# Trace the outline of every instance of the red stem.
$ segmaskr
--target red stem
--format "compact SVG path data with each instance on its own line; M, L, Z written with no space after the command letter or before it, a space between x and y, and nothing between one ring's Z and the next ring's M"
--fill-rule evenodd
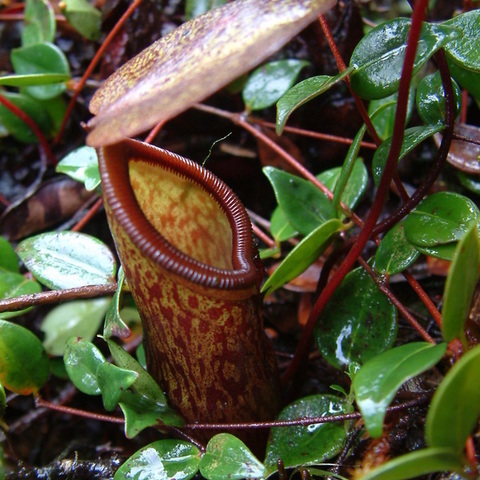
M46 138L41 130L35 121L27 114L13 103L6 98L0 94L0 104L2 104L21 120L28 125L28 126L33 132L37 138L45 154L49 161L52 165L56 165L57 161L52 151Z
M319 296L311 312L291 364L285 373L282 380L286 382L293 378L304 361L308 353L316 323L328 301L357 260L370 237L382 210L392 177L396 169L396 165L399 157L404 136L404 128L406 117L408 98L413 68L417 47L421 32L421 27L429 0L417 0L412 17L412 23L408 39L399 87L397 107L394 124L391 146L383 174L370 211L356 242L338 269Z

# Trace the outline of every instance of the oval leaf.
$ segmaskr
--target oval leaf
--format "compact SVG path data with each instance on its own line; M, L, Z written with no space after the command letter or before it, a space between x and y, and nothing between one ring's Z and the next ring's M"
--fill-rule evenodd
M415 262L419 255L418 251L406 238L404 232L404 224L401 222L393 227L383 238L377 250L375 257L375 268L380 274L393 275L402 272Z
M396 315L396 309L379 289L377 285L362 268L358 268L348 274L332 296L320 319L315 331L315 339L320 352L329 363L339 369L343 369L353 362L362 364L382 352L391 348L395 339L397 330Z
M307 61L292 59L287 60L281 60L268 63L256 69L249 77L243 89L242 95L247 111L251 111L260 110L271 106L276 103L279 99L293 84L301 71L308 63Z
M307 235L311 232L330 219L335 218L333 207L327 196L311 183L297 176L272 167L265 167L263 170L273 187L278 204L283 211L289 223L303 235Z
M28 395L32 393L36 393L45 383L48 377L49 371L49 364L47 355L40 341L35 335L25 328L15 324L0 320L0 383L13 392L22 395Z
M265 462L265 466L269 474L276 471L278 459L282 459L286 468L309 464L317 464L331 458L341 451L345 442L346 432L343 422L313 424L306 426L282 427L272 428L268 443ZM321 417L345 413L345 406L343 400L334 395L323 394L309 396L298 400L286 407L278 416L278 420L292 420L311 417Z
M277 242L281 242L289 239L299 234L288 221L286 216L283 211L280 207L276 207L271 217L270 222L270 231L273 237Z
M315 262L328 245L333 235L342 230L343 226L342 222L337 219L331 219L320 226L303 239L285 258L280 265L269 278L262 288L262 292L271 293L302 273L314 262Z
M288 119L293 112L300 107L326 91L351 73L352 69L348 68L334 76L323 75L309 78L299 83L286 92L278 101L277 106L276 131L280 136Z
M37 282L24 277L23 275L16 273L0 270L0 299L15 298L19 296L28 294L39 293L42 289L41 285ZM29 308L20 310L8 312L0 312L0 318L3 319L12 318L21 315L31 309Z
M205 453L201 459L199 467L202 475L210 480L222 480L226 479L239 480L246 478L262 478L265 473L265 469L263 465L252 453L241 440L231 434L223 433L214 436L208 443Z
M376 99L388 96L395 92L399 85L411 21L405 18L398 18L379 25L370 31L357 45L351 57L350 66L355 69L351 76L351 84L354 90L362 97L368 99ZM433 54L445 43L459 34L452 27L433 26L429 24L424 24L417 48L417 52L413 70L413 74L417 73Z
M53 42L54 40L56 27L55 12L50 2L43 0L27 0L24 15L24 25L21 34L22 45L25 46L43 42Z
M23 75L32 74L46 74L53 73L65 75L70 75L69 65L64 53L55 45L49 42L45 42L17 48L12 50L11 55L11 60L15 73ZM35 86L25 87L25 92L37 99L44 100L52 98L61 94L67 88L63 83L40 86Z
M80 182L84 183L87 190L93 190L100 185L100 176L98 166L98 158L95 149L87 146L83 146L73 151L63 158L56 166L56 172L63 173Z
M450 448L458 453L463 452L466 440L477 424L480 413L480 347L479 345L462 356L447 374L434 395L426 418L425 431L426 439L429 446L440 448Z
M193 477L197 471L201 454L198 448L192 444L185 441L172 439L165 439L154 442L139 450L126 461L115 473L114 480L127 480L138 479L161 480L187 480Z
M68 21L82 36L89 40L99 40L101 33L100 29L101 25L101 12L96 8L87 0L64 0L61 5L61 9Z
M474 202L462 195L451 192L439 192L428 197L421 202L414 211L407 216L404 223L404 232L407 240L416 246L425 247L433 247L457 241L462 238L473 224L477 224L479 217L479 211Z
M322 13L334 5L334 0L311 0L306 2L294 0L243 0L239 2L232 2L208 12L185 23L150 46L112 75L97 92L90 103L90 111L98 116L89 122L90 132L87 139L88 144L95 147L118 142L122 138L132 136L176 115L213 93L258 64L275 52Z
M373 470L362 476L362 480L403 480L417 478L430 473L459 471L463 471L463 460L459 454L447 448L429 448L412 452L394 459Z
M446 344L433 346L429 343L409 343L383 353L367 361L359 370L354 377L352 386L355 393L356 402L361 412L368 432L372 437L377 438L382 435L384 417L387 409L401 385L409 379L434 366L442 357L446 350Z
M28 268L39 281L51 289L60 289L80 287L88 285L106 285L114 282L116 266L115 260L111 252L102 242L91 236L74 232L62 232L58 233L47 233L28 238L20 243L17 248L17 253Z
M64 361L66 370L68 375L76 387L81 391L89 395L99 395L101 392L97 379L97 370L100 365L105 362L105 359L99 350L90 341L72 337L67 342L64 353Z
M458 243L445 285L444 300L442 311L442 332L444 339L448 342L456 338L465 339L464 329L464 325L469 315L472 299L479 276L480 246L477 227L474 225Z
M44 347L49 354L58 356L63 355L67 340L71 337L81 337L87 340L91 341L97 332L104 318L107 309L110 302L110 298L97 298L99 299L73 301L58 306L53 309L46 315L41 324L41 329L45 334L45 338L43 343Z
M4 238L0 236L0 270L4 270L15 273L19 273L18 258L12 245Z

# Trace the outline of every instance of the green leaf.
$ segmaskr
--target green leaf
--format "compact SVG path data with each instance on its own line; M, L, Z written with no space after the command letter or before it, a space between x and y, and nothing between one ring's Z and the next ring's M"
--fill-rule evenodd
M442 357L446 350L446 344L434 345L428 343L412 342L389 350L367 361L355 375L352 385L355 395L356 402L362 414L367 430L371 437L378 438L382 435L383 423L387 409L401 385L409 379L433 367Z
M477 9L459 15L450 20L442 23L446 26L455 28L462 33L445 44L445 50L448 56L464 68L470 70L480 73L480 60L478 56L479 42L478 32L480 31L480 11Z
M2 320L0 320L0 383L12 392L22 395L28 395L36 392L46 383L49 372L49 364L47 355L40 340L32 333L27 329L18 325Z
M272 235L276 242L280 242L285 241L299 234L288 221L286 216L283 211L280 207L276 207L271 217L270 222L270 231Z
M303 235L307 235L311 232L330 219L335 218L333 207L327 196L311 183L297 176L293 175L272 167L265 167L263 170L273 187L279 206L283 211L289 223L298 231Z
M55 13L51 4L45 0L27 0L24 12L24 25L21 34L22 46L26 46L38 43L54 41L56 26Z
M120 367L130 370L135 371L138 375L136 382L132 385L132 389L137 393L146 397L160 406L167 407L167 398L160 387L146 370L127 352L119 345L112 340L106 339L109 348L114 362Z
M449 69L451 74L462 88L466 89L477 101L477 104L480 99L480 74L476 72L463 68L447 55L447 61Z
M479 211L474 202L462 195L452 192L439 192L424 199L417 207L417 208L406 217L404 225L404 232L407 240L416 246L425 247L434 247L460 240L467 232L473 224L477 224L479 217Z
M293 59L274 61L263 65L255 70L248 79L243 89L242 97L248 111L260 110L274 105L279 99L283 95L291 88L302 69L309 64L307 61Z
M94 41L99 39L101 35L100 26L101 28L101 12L96 8L87 0L64 0L62 6L62 12L65 16L70 24L83 36L88 40Z
M113 282L116 269L115 259L109 249L97 239L85 234L65 231L58 233L47 233L28 238L20 243L17 248L17 253L28 268L39 281L48 287L54 289L61 289L79 287L90 285L107 285Z
M424 77L420 82L417 89L416 98L417 110L424 123L433 125L438 124L444 124L445 120L445 102L444 91L441 77L439 72ZM459 111L461 106L461 91L456 83L452 78L452 83L454 92L455 110L456 115Z
M398 89L405 53L408 35L412 21L405 18L397 18L379 25L370 31L357 45L351 57L350 66L355 69L351 75L351 84L356 93L366 99L376 99L386 97L392 94ZM459 32L453 28L425 23L422 27L422 32L418 45L413 71L415 75L434 53L445 44L458 36Z
M262 288L262 292L271 293L302 273L313 263L315 262L328 245L333 235L343 229L343 225L341 221L337 219L331 219L321 225L304 238L286 257L279 266L269 278Z
M456 338L465 339L464 326L469 314L472 299L479 276L480 246L477 227L473 225L463 238L458 242L452 263L450 267L445 286L444 297L444 301L442 311L442 332L444 339L448 342Z
M401 150L398 161L402 160L404 157L425 140L444 129L442 125L429 125L427 126L412 127L405 130L404 138L402 144ZM372 162L372 172L375 183L377 186L379 184L387 160L391 145L392 138L389 138L380 145L375 152Z
M376 252L375 259L375 268L380 274L393 275L401 272L405 270L415 262L419 255L418 251L406 238L404 232L404 223L403 221L393 227L383 238Z
M210 10L211 10L227 3L227 0L186 0L185 5L185 18L188 20L203 14Z
M96 334L103 320L108 306L110 302L110 298L99 298L91 300L82 300L72 301L58 306L54 308L46 315L41 324L40 328L45 334L45 338L43 344L45 349L50 355L59 356L63 355L67 340L71 337L81 337L86 340L91 341Z
M315 339L320 352L328 362L336 368L343 369L351 363L356 362L361 364L392 347L397 332L396 309L390 302L367 273L361 268L357 268L348 274L334 293L325 309L315 330Z
M277 461L282 458L285 468L301 466L307 464L317 464L333 457L341 451L345 442L346 432L343 422L313 424L306 426L278 427L272 428L267 446L265 466L269 474L277 470ZM278 420L292 420L311 417L322 417L345 413L345 405L343 400L335 395L318 394L299 399L288 406L278 415Z
M118 274L117 287L116 291L111 301L106 313L103 335L107 339L113 336L120 338L127 338L131 335L131 331L127 324L123 321L120 310L120 306L123 286L125 281L123 268L120 266Z
M462 186L469 190L477 195L480 195L480 179L478 175L470 174L465 173L460 171L456 171L456 174Z
M2 419L5 413L6 407L6 396L4 388L2 384L0 382L0 425L2 425ZM0 474L1 472L1 463L0 465Z
M426 419L425 428L425 434L428 446L442 448L450 448L458 454L463 452L466 439L472 432L477 424L480 413L480 345L467 352L458 360L447 374L437 389L430 405Z
M56 172L66 174L77 181L84 183L87 190L92 191L100 185L100 176L98 166L98 158L95 149L87 146L83 146L72 151L59 162L56 167Z
M214 436L207 445L206 451L200 461L199 468L202 476L210 480L225 480L223 479L240 480L246 478L263 478L265 471L264 466L252 453L241 440L230 434L226 433L222 433Z
M20 109L31 118L45 135L50 136L52 128L52 121L40 102L24 94L14 93L1 90L0 94ZM20 119L6 107L0 103L0 123L7 131L11 135L20 142L32 144L38 143L38 139L31 129Z
M97 92L90 103L90 111L97 116L89 122L90 132L87 139L89 145L96 147L117 142L121 139L133 136L175 116L192 105L206 98L244 73L255 67L270 56L324 12L336 3L332 0L315 0L300 3L295 0L268 0L267 4L261 4L256 0L243 0L239 2L229 2L185 23L160 39L114 73Z
M4 238L0 235L0 271L4 270L15 273L19 273L19 268L18 264L19 260L12 245Z
M278 100L277 105L276 131L278 135L281 135L288 119L293 112L300 107L326 91L351 73L352 69L348 68L334 76L323 75L309 78L297 84L290 89Z
M18 87L31 86L53 84L66 81L71 77L65 74L49 73L38 73L36 74L14 75L10 75L0 76L0 85L7 86Z
M422 254L449 261L453 261L455 251L456 247L456 242L451 243L430 247L421 247L415 244L415 248Z
M20 274L12 272L0 270L0 299L15 298L22 295L28 294L39 293L42 289L38 282L29 279ZM27 308L22 310L7 312L0 312L0 319L6 319L15 317L23 314L32 308Z
M133 438L144 429L148 427L157 427L163 425L170 425L179 427L183 426L184 422L181 416L169 407L163 407L145 397L129 391L124 391L121 395L119 403L125 417L125 434L127 438Z
M138 373L131 370L121 368L107 362L103 362L98 365L96 373L97 382L101 392L104 406L107 411L112 411L116 406L123 391L127 390L136 380L138 377Z
M64 354L64 361L66 370L69 377L77 388L82 392L89 395L99 395L101 392L97 378L97 371L99 366L105 362L105 359L100 351L90 341L78 338L72 337L66 343Z
M396 458L369 472L361 478L364 480L403 480L416 478L429 473L440 472L463 471L463 464L461 456L457 453L448 448L428 448L426 449L418 450Z
M15 73L22 75L37 74L58 74L70 76L70 71L68 61L64 53L55 45L48 42L44 42L13 49L11 52L11 60ZM63 93L66 88L65 84L63 83L25 87L25 92L35 99L50 99Z
M131 480L135 479L156 480L189 480L196 474L200 461L201 453L197 447L190 443L182 440L170 439L163 439L150 444L140 449L127 460L115 473L114 480Z

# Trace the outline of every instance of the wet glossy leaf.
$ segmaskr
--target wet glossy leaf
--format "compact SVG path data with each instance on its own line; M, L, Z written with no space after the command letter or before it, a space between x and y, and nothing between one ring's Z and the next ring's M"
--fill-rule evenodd
M443 260L449 261L453 260L456 247L456 242L451 243L430 247L421 247L415 244L415 247L420 253L436 258Z
M17 252L21 259L36 278L49 288L56 289L72 288L90 285L104 285L112 283L116 269L115 260L110 250L101 242L95 238L85 234L65 231L66 232L41 234L21 241L17 248Z
M68 21L78 32L88 40L99 40L101 33L100 29L101 25L101 12L96 8L87 0L63 0L61 9Z
M278 101L277 106L276 131L280 136L288 119L293 112L301 106L307 103L323 93L344 78L353 70L349 68L341 72L334 76L323 75L309 78L299 83L286 92Z
M56 169L57 172L66 174L78 181L84 183L87 190L93 190L100 185L100 176L98 166L98 158L95 149L87 146L83 146L71 152L66 156L57 164Z
M11 60L15 73L22 75L33 74L48 74L53 73L70 76L70 71L68 61L63 52L55 45L48 42L44 42L14 49L11 52ZM42 86L35 86L25 87L25 92L34 98L39 99L50 99L63 93L66 88L64 82L56 84L50 84Z
M115 363L120 367L130 370L135 371L138 375L136 382L132 385L132 389L137 393L146 397L160 406L167 406L167 399L160 387L146 370L127 352L119 345L111 340L106 340Z
M315 331L315 339L320 352L329 363L339 369L343 369L351 363L356 362L361 364L383 352L391 348L395 339L397 330L396 317L396 309L379 289L377 285L362 268L357 268L348 274L333 295L323 312Z
M277 460L282 459L286 468L307 464L317 464L335 456L343 447L346 434L345 428L342 422L314 424L306 426L282 427L272 428L268 442L265 462L265 466L269 474L277 470ZM319 394L301 398L288 406L278 415L278 420L291 420L310 417L321 417L345 413L343 400L337 396L325 394Z
M153 402L148 398L129 391L124 391L120 397L119 404L125 416L125 434L127 438L132 438L146 428L162 425L171 425L179 427L183 426L184 422L181 416L176 412L168 407L163 407Z
M391 95L398 89L405 53L408 34L410 29L411 21L405 18L398 18L386 22L374 28L358 43L351 57L350 64L355 70L351 75L351 84L354 90L362 97L368 99L377 99ZM415 75L434 53L444 44L460 34L452 28L439 25L424 24L417 50L413 71Z
M479 42L478 32L480 31L480 10L473 10L457 16L450 20L442 23L446 26L458 29L462 34L454 38L444 45L447 55L464 68L480 73L480 60L478 56Z
M281 242L289 239L299 234L288 221L286 216L281 208L277 207L274 211L271 217L270 222L270 231L273 237L277 242Z
M226 479L239 480L246 478L263 478L265 471L264 466L252 453L241 440L230 434L226 433L222 433L214 436L208 443L206 450L200 461L199 468L202 476L210 480L222 480Z
M426 419L425 430L426 439L429 446L441 448L450 448L459 453L463 452L467 436L471 434L477 424L480 413L480 346L478 346L463 355L455 364L447 374L437 389L430 405Z
M105 362L105 359L100 351L90 341L73 337L67 341L64 352L64 359L65 367L69 377L77 388L82 392L89 395L99 395L101 392L97 378L97 370L100 365Z
M460 182L465 188L478 195L480 195L480 178L476 175L469 175L462 172L457 172L457 176Z
M43 343L44 347L49 354L58 356L63 355L67 340L71 337L82 337L83 339L91 341L96 334L103 320L108 306L110 302L110 298L99 298L97 299L72 301L58 306L54 308L46 315L41 324L41 329L45 334L45 338Z
M15 298L22 295L37 293L42 290L41 286L38 282L29 279L20 274L12 272L0 270L0 299ZM15 317L21 315L31 309L29 308L20 310L8 312L0 312L0 319L6 319Z
M463 68L447 55L447 61L449 69L451 74L462 88L466 89L477 101L477 104L480 99L480 73Z
M321 225L304 238L301 242L292 249L279 266L269 278L262 288L262 292L271 293L285 284L306 270L311 264L315 262L328 245L335 233L339 232L343 229L343 225L341 221L337 219L331 219Z
M464 339L464 325L468 317L474 291L479 277L480 255L480 244L476 225L473 225L458 243L445 285L444 300L442 311L442 330L443 338L448 342L456 338Z
M12 245L4 238L0 236L0 271L4 270L9 272L18 273L19 269L18 263L19 261L14 249Z
M52 125L52 121L40 102L24 94L2 91L1 95L6 98L29 116L40 128L45 135L50 136ZM27 125L3 105L0 105L0 122L10 135L11 135L17 140L24 143L34 144L38 142L37 137Z
M96 373L97 382L101 392L104 406L107 411L111 411L116 407L122 392L127 390L136 380L138 377L138 373L131 370L121 368L107 362L99 363Z
M382 435L384 420L387 408L394 398L398 390L405 381L433 367L442 357L446 350L446 344L434 345L427 343L412 342L389 350L367 361L356 374L352 384L355 395L356 402L362 414L368 432L371 437L377 438Z
M400 154L398 160L401 160L409 153L421 143L443 129L443 125L429 125L427 126L412 127L405 130L405 132ZM387 160L391 145L391 137L380 145L375 152L372 162L372 172L375 183L378 185L380 181Z
M391 460L363 476L361 480L403 480L416 478L429 473L440 472L463 471L463 459L458 453L448 448L428 448L409 453Z
M479 211L475 204L469 198L453 192L439 192L428 197L421 202L416 209L406 217L404 225L404 232L408 241L421 247L433 247L460 240L466 233L473 224L477 224L479 216Z
M12 392L22 395L28 395L32 393L36 393L46 382L49 372L49 368L48 357L39 339L27 329L21 326L2 320L0 320L0 383Z
M260 110L271 106L276 103L279 99L294 83L302 69L309 63L302 60L290 59L288 60L281 60L268 63L257 68L249 77L243 89L242 96L247 110L250 111Z
M436 124L443 124L445 121L445 100L442 80L439 72L424 77L419 83L416 94L416 101L418 112L424 123L433 125ZM456 83L452 78L452 83L454 91L455 101L455 113L459 112L461 105L461 91Z
M403 221L393 227L383 238L377 250L375 257L375 268L380 274L393 275L402 272L415 262L419 255L418 251L406 238L404 234L404 228Z
M21 34L22 46L26 46L38 43L54 41L56 26L55 13L51 4L45 0L27 0L24 15L24 25Z
M309 182L297 176L293 175L272 167L265 167L263 171L272 185L279 205L283 211L289 223L303 235L307 235L329 219L335 218L334 210L330 201L319 189Z
M90 103L90 111L98 116L89 122L89 127L93 128L87 139L89 145L96 147L117 142L121 139L140 133L161 121L169 119L205 98L266 59L325 11L335 4L333 0L315 0L304 2L293 0L244 0L240 2L232 2L208 12L185 23L150 46L112 75L97 92Z
M170 439L163 439L150 444L140 449L127 460L115 473L114 480L131 480L135 479L156 480L188 480L194 476L198 469L201 453L197 447L190 443L182 440Z
M120 306L122 295L122 291L125 281L123 269L121 265L118 273L117 288L113 298L107 310L105 320L103 335L107 339L113 336L120 338L127 338L131 335L131 331L127 324L123 320L121 315Z

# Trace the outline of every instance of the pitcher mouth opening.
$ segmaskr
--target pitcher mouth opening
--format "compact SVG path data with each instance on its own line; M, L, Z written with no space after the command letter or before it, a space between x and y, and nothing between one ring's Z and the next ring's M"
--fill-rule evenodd
M225 183L193 161L156 147L134 140L127 139L117 144L97 149L102 177L102 187L104 198L116 220L139 250L162 268L186 280L203 287L233 290L248 288L259 283L260 272L256 260L256 249L253 242L250 220L246 211L238 198ZM232 244L231 261L232 269L219 268L197 260L186 254L167 240L151 223L140 207L132 187L129 174L129 160L133 157L152 164L156 164L167 170L196 184L214 199L225 215L231 230Z

